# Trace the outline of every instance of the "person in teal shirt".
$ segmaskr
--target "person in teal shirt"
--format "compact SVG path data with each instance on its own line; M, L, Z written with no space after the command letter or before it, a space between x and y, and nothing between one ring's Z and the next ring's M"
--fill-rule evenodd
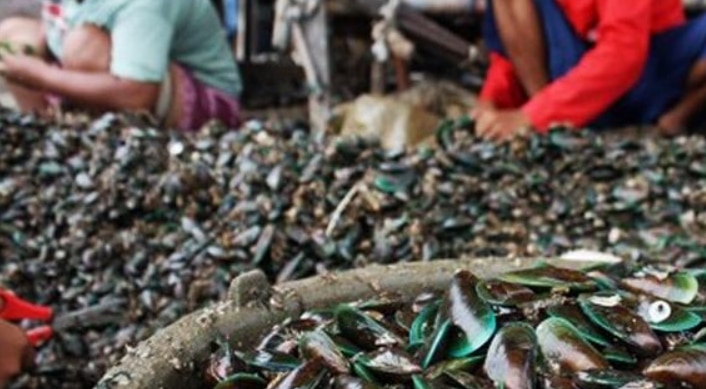
M236 127L240 120L239 96L242 89L241 78L215 8L208 0L44 0L41 21L22 18L7 19L0 26L0 41L7 41L18 47L31 46L33 55L22 54L2 55L0 70L22 111L45 111L61 104L96 112L115 111L150 111L168 127L190 130L197 129L211 119L217 119Z

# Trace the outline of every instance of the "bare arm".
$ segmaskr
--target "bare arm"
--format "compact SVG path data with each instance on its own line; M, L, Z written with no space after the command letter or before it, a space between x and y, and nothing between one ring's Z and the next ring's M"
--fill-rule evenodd
M44 89L64 97L70 101L83 106L99 110L127 110L134 111L145 110L152 111L155 107L159 92L158 84L133 81L119 78L107 73L89 73L65 70L51 66L44 77Z
M160 89L158 84L154 83L141 82L118 78L108 73L93 73L67 70L51 66L36 58L18 55L5 58L3 62L5 75L9 79L25 86L61 96L74 103L93 110L154 110Z
M514 66L521 83L528 95L532 97L547 85L549 81L546 56L546 49L540 20L532 0L493 0L496 21L501 38L510 60Z

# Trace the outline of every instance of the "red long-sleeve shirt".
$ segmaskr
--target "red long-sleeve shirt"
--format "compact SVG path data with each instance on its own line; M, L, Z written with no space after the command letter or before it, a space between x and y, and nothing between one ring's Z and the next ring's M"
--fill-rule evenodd
M647 61L651 35L679 25L686 22L681 0L557 0L574 29L587 41L595 42L594 46L569 73L553 82L528 101L511 61L497 53L491 53L491 62L486 82L480 96L481 100L490 101L504 109L522 109L537 129L543 132L554 123L568 123L579 127L587 124L598 117L630 89L638 80Z

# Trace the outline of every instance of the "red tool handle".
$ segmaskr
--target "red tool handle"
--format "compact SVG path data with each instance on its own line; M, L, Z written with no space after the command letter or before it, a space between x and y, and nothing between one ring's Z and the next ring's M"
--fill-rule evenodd
M0 289L0 318L11 321L22 320L38 320L48 322L52 320L54 313L51 308L37 305L25 301L8 291Z
M34 347L38 347L47 341L51 339L54 335L54 330L49 326L43 326L27 331L26 333L28 340L29 344Z

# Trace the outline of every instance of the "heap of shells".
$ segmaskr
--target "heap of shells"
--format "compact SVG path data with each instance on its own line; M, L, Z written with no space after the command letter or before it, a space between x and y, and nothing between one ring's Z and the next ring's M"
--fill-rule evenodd
M704 270L679 270L662 267L643 267L629 274L609 269L581 272L543 265L535 268L507 273L493 279L481 280L467 270L456 273L444 297L424 294L412 302L387 298L353 304L344 303L330 309L304 313L300 318L277 325L251 350L231 350L226 343L214 356L204 371L205 387L220 389L284 389L305 388L336 389L385 388L404 389L611 389L706 388L706 328L704 324L706 281Z
M17 380L15 387L88 388L130 347L186 313L225 296L230 281L241 272L259 267L278 282L374 263L390 263L470 256L555 256L576 248L606 251L632 261L662 261L681 267L701 265L706 255L706 140L701 135L670 140L650 138L613 141L591 132L557 132L502 146L477 140L469 123L448 123L438 131L438 146L405 150L384 150L374 141L312 135L300 123L248 123L238 131L211 124L193 135L162 130L138 117L107 115L95 121L76 114L51 121L4 111L0 115L0 284L27 299L66 312L118 297L128 302L124 319L110 325L64 332L38 350L38 370Z

